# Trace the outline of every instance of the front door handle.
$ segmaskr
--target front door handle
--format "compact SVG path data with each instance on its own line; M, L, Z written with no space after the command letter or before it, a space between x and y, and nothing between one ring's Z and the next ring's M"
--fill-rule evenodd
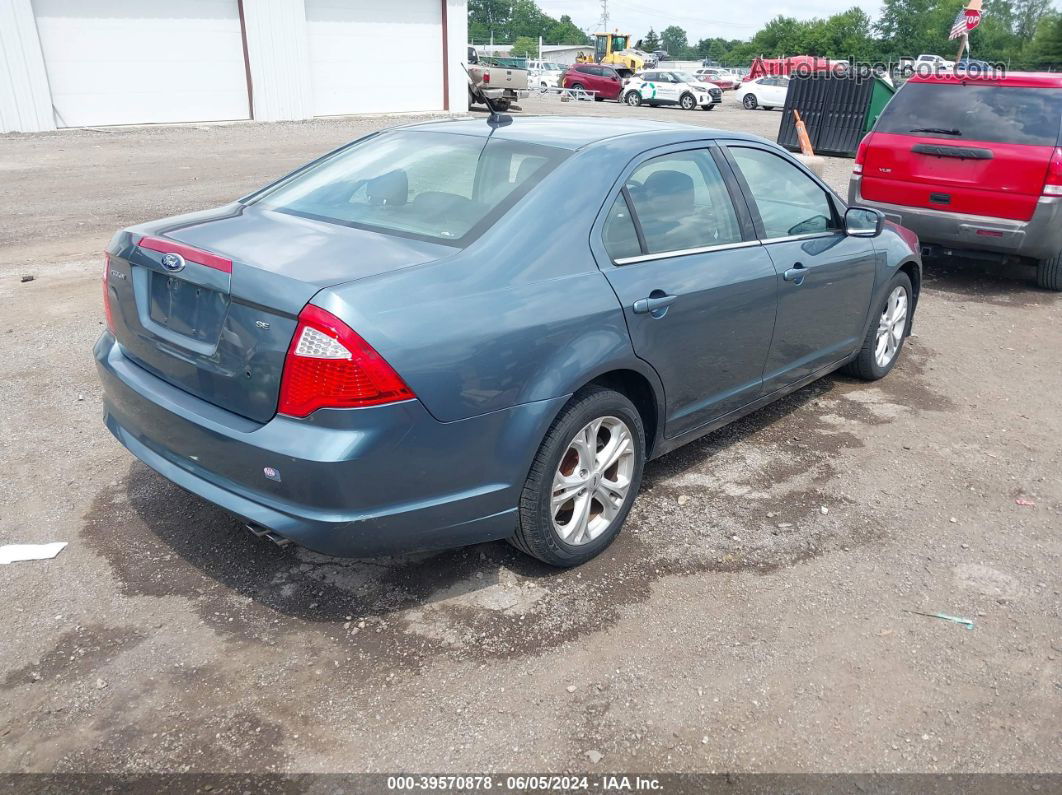
M801 286L809 270L802 264L798 262L791 268L785 271L783 275L783 280L790 282L794 282L796 286Z
M676 300L678 296L667 294L660 290L654 290L649 297L637 300L633 305L633 311L637 314L650 314L655 318L661 318L665 315L670 304Z

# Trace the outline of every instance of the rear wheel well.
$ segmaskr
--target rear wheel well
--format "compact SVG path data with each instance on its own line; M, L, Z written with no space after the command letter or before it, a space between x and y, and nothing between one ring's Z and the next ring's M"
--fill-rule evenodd
M915 262L908 261L900 266L899 270L907 274L911 281L913 293L913 303L917 305L920 293L921 285L921 278L920 271Z
M649 381L641 374L632 370L616 370L604 374L592 380L587 386L594 385L601 386L619 392L627 397L639 411L646 433L646 459L651 458L659 420L659 409L654 391Z

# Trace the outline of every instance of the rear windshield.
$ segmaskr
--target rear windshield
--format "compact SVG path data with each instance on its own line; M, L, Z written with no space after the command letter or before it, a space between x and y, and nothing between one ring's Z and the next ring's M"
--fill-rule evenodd
M945 139L1052 146L1058 141L1062 119L1062 89L1014 87L992 85L908 83L896 94L883 111L875 127L875 131L934 137Z
M393 131L353 144L288 179L254 199L255 203L276 211L376 231L461 246L477 238L560 162L568 152L552 147L449 133Z

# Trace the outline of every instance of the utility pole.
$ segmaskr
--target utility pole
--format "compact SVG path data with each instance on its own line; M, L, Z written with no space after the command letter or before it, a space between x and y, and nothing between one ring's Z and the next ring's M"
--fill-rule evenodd
M610 21L608 6L608 0L601 0L601 30L608 33L609 27L609 19Z

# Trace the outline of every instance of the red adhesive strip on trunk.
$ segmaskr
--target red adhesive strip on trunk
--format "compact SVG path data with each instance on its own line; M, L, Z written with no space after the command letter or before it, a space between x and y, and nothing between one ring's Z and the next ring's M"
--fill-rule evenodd
M179 254L187 261L199 264L231 274L233 261L194 247L160 238L146 236L141 238L137 245L142 248L164 253L172 253Z

